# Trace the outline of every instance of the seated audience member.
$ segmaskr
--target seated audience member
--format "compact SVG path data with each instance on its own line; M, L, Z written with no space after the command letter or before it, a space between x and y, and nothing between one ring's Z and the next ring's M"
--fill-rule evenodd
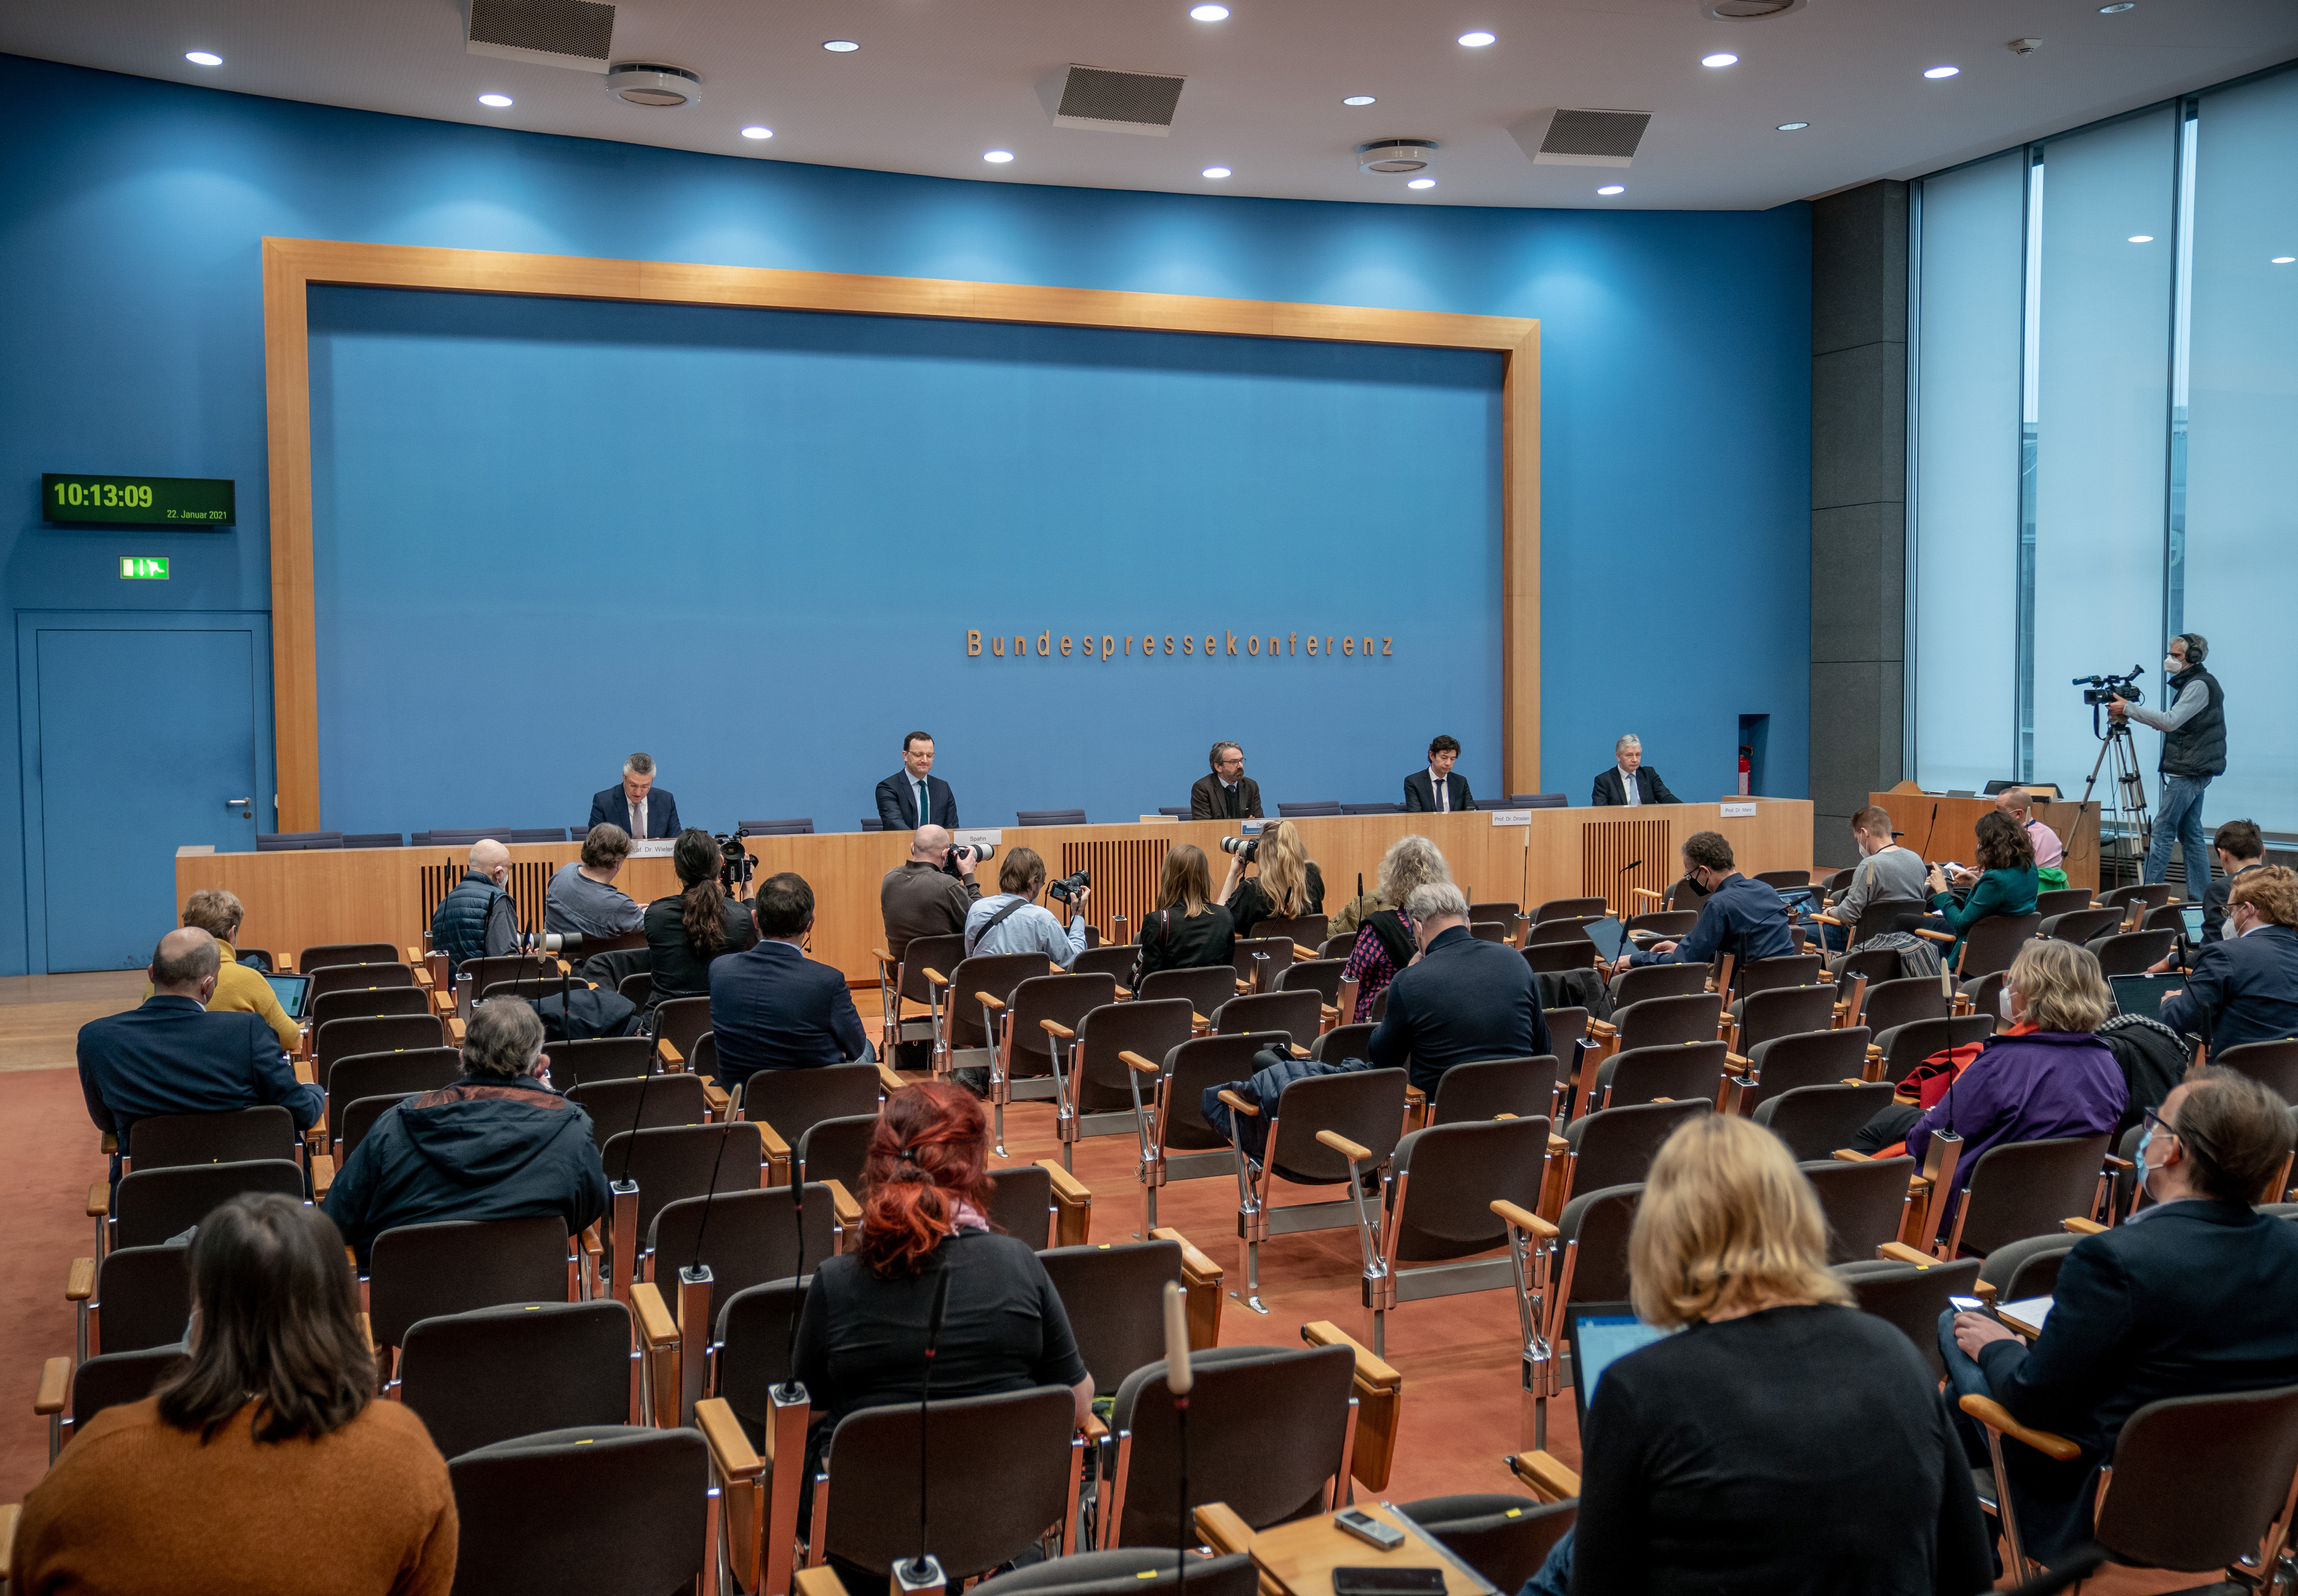
M2298 876L2284 866L2248 870L2233 882L2228 895L2228 921L2234 934L2203 948L2183 988L2163 1000L2160 1017L2175 1030L2206 1040L2213 1056L2244 1043L2298 1036Z
M1070 906L1072 917L1067 927L1048 909L1035 901L1047 883L1043 858L1028 846L1013 849L1000 864L998 893L980 900L969 910L963 929L967 957L1034 952L1067 969L1087 945L1087 924L1081 910L1090 893L1088 887Z
M2035 912L2038 883L2031 838L2014 820L1998 811L1981 815L1975 827L1978 871L1959 871L1955 887L1951 887L1938 864L1930 866L1926 882L1934 912L1922 921L1923 929L1954 932L1955 938L1943 961L1952 968L1971 926L1992 915L2024 916Z
M1702 830L1687 838L1681 851L1686 876L1705 895L1694 927L1682 940L1657 942L1649 950L1624 951L1612 966L1615 973L1651 964L1684 962L1707 963L1729 953L1737 970L1753 960L1794 954L1795 943L1788 909L1777 891L1769 884L1743 876L1736 871L1729 842L1718 833Z
M1616 766L1600 773L1594 783L1591 803L1597 806L1635 806L1681 802L1662 781L1657 771L1642 767L1641 741L1633 733L1621 736L1616 744Z
M1925 905L1924 891L1925 869L1920 856L1897 843L1889 810L1868 805L1852 817L1851 830L1861 859L1843 895L1831 903L1827 912L1842 925L1820 926L1828 950L1843 951L1861 918L1872 909L1892 903L1905 903L1911 919L1919 918Z
M1477 940L1468 929L1467 903L1460 890L1447 880L1419 885L1409 895L1405 912L1415 929L1419 952L1391 982L1385 1016L1369 1039L1367 1053L1375 1067L1409 1066L1410 1083L1433 1098L1443 1073L1456 1064L1550 1054L1551 1048L1536 977L1516 947Z
M2141 1406L2166 1398L2228 1394L2298 1383L2298 1227L2253 1208L2290 1151L2289 1108L2271 1089L2227 1068L2197 1069L2169 1096L2139 1145L2140 1179L2154 1202L2126 1222L2079 1240L2062 1260L2042 1334L2030 1346L1996 1318L1978 1313L1942 1314L1940 1339L1954 1395L1992 1395L2020 1422L2064 1437L2083 1448L2079 1459L2062 1464L2006 1437L2002 1450L2024 1549L2048 1565L2087 1543L2099 1475L2122 1427Z
M620 784L594 794L589 819L590 827L608 822L620 827L627 836L652 839L672 838L682 831L674 794L655 786L657 772L654 760L646 753L635 753L624 762Z
M2211 880L2201 899L2203 922L2199 943L2204 947L2232 934L2227 924L2228 898L2234 879L2263 866L2263 835L2255 822L2236 819L2221 825L2213 835L2213 849L2220 872ZM2157 968L2168 968L2168 960Z
M1421 885L1450 880L1449 868L1436 846L1426 837L1411 834L1392 843L1382 857L1375 892L1357 899L1349 906L1357 935L1343 970L1336 1006L1351 1023L1368 1023L1375 999L1418 953L1416 932L1403 912L1411 893Z
M1191 789L1191 819L1230 819L1262 818L1263 810L1257 782L1243 774L1246 758L1239 744L1224 740L1212 745L1209 756L1211 774L1197 779Z
M438 902L432 921L432 947L449 957L451 969L459 973L463 964L475 958L507 955L517 951L520 929L517 905L505 889L510 872L510 856L505 844L490 839L471 845L467 868L459 884Z
M2095 1032L2112 1013L2112 997L2095 956L2084 946L2038 938L2022 946L2002 983L2001 1018L2005 1024L1928 1110L1897 1105L1879 1114L1854 1144L1860 1150L1878 1150L1903 1135L1906 1152L1920 1161L1927 1155L1930 1135L1949 1126L1963 1140L1954 1183L1957 1191L1965 1189L1982 1155L1996 1146L2022 1141L2113 1134L2121 1120L2129 1082L2112 1050ZM1942 1230L1951 1223L1951 1204L1942 1205Z
M90 1021L77 1032L77 1065L89 1115L101 1131L116 1134L120 1151L112 1159L112 1179L119 1179L120 1156L130 1155L133 1126L140 1119L155 1115L220 1113L273 1104L287 1107L299 1133L317 1122L325 1104L317 1086L298 1082L272 1027L255 1013L207 1011L222 968L219 943L206 930L186 926L161 938L147 972L153 992L139 1008Z
M204 1003L208 1012L248 1012L260 1016L278 1038L283 1050L293 1051L302 1038L299 1025L286 1016L270 983L263 975L237 962L234 942L244 918L244 905L235 894L224 889L204 889L190 895L182 912L181 925L204 930L214 939L220 962L216 989ZM143 996L148 1000L155 990L148 983Z
M1605 1368L1588 1403L1577 1524L1525 1590L1528 1596L1666 1591L1744 1596L1853 1592L1896 1596L1964 1596L1991 1584L1988 1540L1969 1466L1933 1378L1904 1333L1851 1305L1850 1293L1826 1267L1825 1228L1815 1194L1778 1139L1740 1116L1707 1114L1678 1128L1655 1156L1633 1222L1628 1259L1634 1312L1647 1324L1677 1332L1626 1353Z
M1242 848L1231 855L1219 897L1231 914L1239 938L1254 936L1259 921L1271 917L1283 919L1323 913L1324 886L1318 866L1308 859L1299 829L1293 822L1282 819L1268 824L1260 835L1254 859L1247 861ZM1244 872L1256 867L1259 875L1247 880Z
M1137 992L1145 977L1160 970L1227 966L1232 962L1235 939L1234 924L1227 909L1212 900L1208 861L1201 849L1190 843L1177 843L1167 851L1155 909L1143 917L1137 958L1129 983Z
M187 1260L194 1309L186 1358L149 1398L105 1409L87 1423L25 1501L13 1546L10 1589L16 1592L230 1592L236 1596L310 1596L314 1592L446 1596L454 1583L459 1524L446 1465L413 1410L379 1397L356 1283L335 1229L321 1213L275 1193L231 1198L201 1222ZM314 1526L307 1536L291 1533L297 1519Z
M709 996L711 963L723 955L748 949L756 940L756 924L747 906L728 899L719 878L724 859L709 833L690 828L680 835L673 851L673 864L682 887L679 894L653 901L646 909L643 924L649 952L650 1002L658 1003L667 999Z
M1446 734L1433 738L1428 749L1428 765L1426 769L1413 772L1404 778L1405 812L1453 812L1473 810L1476 808L1467 781L1452 769L1461 749L1458 740Z
M640 931L643 926L644 910L613 884L629 856L632 838L619 826L603 822L591 827L583 843L581 861L561 867L553 876L546 890L545 928L550 932L606 940Z
M475 1008L462 1051L462 1079L452 1086L404 1099L381 1114L341 1171L322 1204L365 1268L376 1236L395 1227L435 1222L504 1220L547 1214L560 1216L572 1236L605 1214L609 1190L587 1113L548 1085L543 1028L530 1003L500 998Z
M2043 890L2063 889L2067 884L2062 865L2064 853L2062 841L2049 827L2033 816L2033 795L2024 788L2014 786L2005 790L1996 797L1996 809L2026 831L2034 851L2040 884Z
M814 897L805 879L787 871L766 878L753 902L759 941L748 950L715 964L709 972L710 1013L717 1057L716 1080L730 1093L757 1071L811 1067L872 1060L874 1054L841 971L806 958L802 947L814 923Z
M959 934L963 930L967 914L980 894L971 848L953 849L951 835L944 827L928 825L913 832L907 860L882 877L880 903L889 952L897 962L903 958L910 942L920 937ZM958 865L959 876L952 877L944 868L954 854Z

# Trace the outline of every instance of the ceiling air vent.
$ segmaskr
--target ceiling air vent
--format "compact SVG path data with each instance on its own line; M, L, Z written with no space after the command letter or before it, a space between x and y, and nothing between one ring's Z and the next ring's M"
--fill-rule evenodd
M1556 109L1540 111L1510 127L1510 134L1534 163L1624 168L1630 166L1652 113L1614 110Z
M676 108L698 103L703 94L699 76L683 68L657 63L624 62L616 64L607 75L606 86L614 96L631 104L658 108Z
M1711 19L1731 21L1757 20L1781 15L1803 9L1806 0L1704 0L1700 6L1701 14Z
M1370 143L1359 146L1356 152L1360 171L1375 174L1403 174L1421 171L1430 165L1439 146L1436 141L1424 138L1392 138Z
M1185 78L1178 76L1105 69L1071 63L1040 82L1038 95L1055 125L1160 136L1169 136Z
M594 0L469 0L466 47L469 53L601 73L608 70L616 6Z

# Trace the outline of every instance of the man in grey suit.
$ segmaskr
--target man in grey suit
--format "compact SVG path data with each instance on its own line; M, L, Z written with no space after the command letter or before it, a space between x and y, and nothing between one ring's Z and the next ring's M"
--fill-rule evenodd
M1591 803L1596 806L1635 806L1681 802L1666 786L1656 771L1642 767L1641 740L1633 734L1626 734L1616 743L1616 766L1600 773L1595 780Z
M682 829L674 798L669 791L655 787L656 766L651 756L642 752L632 754L624 765L621 784L594 794L587 828L608 823L618 827L632 839L676 837Z

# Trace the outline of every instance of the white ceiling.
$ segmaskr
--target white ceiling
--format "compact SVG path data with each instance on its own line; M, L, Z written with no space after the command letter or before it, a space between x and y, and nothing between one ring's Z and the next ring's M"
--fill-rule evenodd
M1785 16L1736 23L1707 19L1698 0L1231 0L1228 21L1194 22L1188 0L628 0L617 12L616 59L669 62L700 72L706 97L687 110L644 110L611 100L598 75L467 53L461 0L42 0L0 11L0 51L268 96L731 155L1002 182L1415 204L1663 209L1761 209L1884 177L1905 177L2298 56L2298 6L2290 0L2148 0L2111 17L2093 0L1816 0ZM1158 138L1053 127L1034 86L1066 62L1187 75L1171 136ZM1506 131L1527 112L1555 105L1650 111L1654 119L1632 169L1533 166ZM1419 193L1355 169L1356 144L1402 135L1441 140L1437 188ZM1470 28L1496 32L1498 44L1476 51L1453 42ZM1699 57L1729 48L1739 65L1706 70ZM217 70L189 65L190 48L224 55ZM476 95L511 94L510 110L484 110ZM1939 62L1963 69L1944 82L1920 76ZM773 128L770 142L738 136L752 122ZM1004 168L980 159L993 146L1016 152ZM2024 58L2006 46L2022 36L2044 41ZM855 53L823 52L832 37L859 41ZM1217 162L1236 174L1221 183L1197 175ZM1342 105L1352 93L1378 97L1369 109ZM1592 191L1616 180L1627 193L1607 201Z

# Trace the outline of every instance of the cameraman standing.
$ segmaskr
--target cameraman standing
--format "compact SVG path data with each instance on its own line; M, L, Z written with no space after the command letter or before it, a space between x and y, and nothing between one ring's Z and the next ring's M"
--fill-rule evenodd
M2173 697L2165 712L2148 712L2117 696L2109 702L2109 715L2133 720L2165 733L2159 766L2162 782L2153 834L2141 879L2148 884L2165 881L2174 839L2181 848L2189 900L2197 900L2210 883L2209 856L2205 847L2201 801L2211 777L2225 771L2227 746L2222 687L2202 666L2209 646L2201 634L2184 633L2170 641L2163 665Z

